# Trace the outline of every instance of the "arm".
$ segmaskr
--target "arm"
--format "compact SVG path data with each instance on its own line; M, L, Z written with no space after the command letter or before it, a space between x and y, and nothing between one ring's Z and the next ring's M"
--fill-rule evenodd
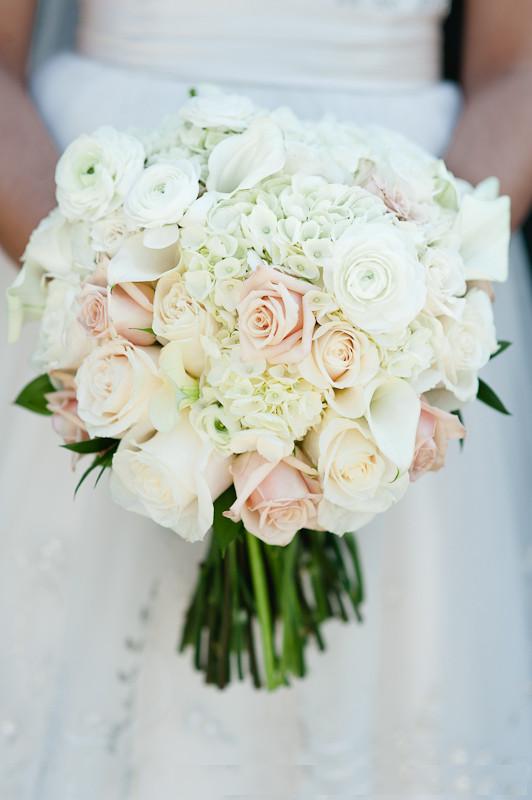
M28 93L26 83L26 67L31 37L35 0L0 0L0 156L0 244L11 257L19 259L30 233L40 219L55 205L53 176L57 155L54 145Z
M532 201L532 2L527 0L468 0L465 31L463 84L465 97L465 106L446 157L450 169L458 175L475 183L490 175L495 175L500 179L502 192L509 194L512 200L512 224L517 227L526 216Z

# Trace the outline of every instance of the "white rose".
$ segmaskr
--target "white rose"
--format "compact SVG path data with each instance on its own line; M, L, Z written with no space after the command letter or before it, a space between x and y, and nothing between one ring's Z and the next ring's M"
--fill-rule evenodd
M441 317L446 344L440 356L440 367L445 388L454 393L458 400L466 402L475 398L478 388L478 372L488 361L491 355L497 348L497 344L492 305L486 293L479 289L471 289L466 296L462 313L458 319L447 317Z
M38 346L33 358L34 362L48 372L53 369L76 369L94 346L94 340L87 333L79 321L78 316L79 309L78 298L80 290L79 283L58 279L54 279L49 282L46 303L40 325Z
M110 257L116 255L124 239L129 232L127 221L121 209L108 216L95 222L91 229L91 236L92 246L95 251L105 253Z
M127 341L118 339L98 346L83 362L76 375L78 414L85 423L90 436L118 437L124 434L128 429L147 418L149 403L152 395L160 384L155 363L160 348L144 348L136 347Z
M117 131L110 127L101 127L91 135L81 135L69 145L59 160L56 170L57 199L61 211L67 219L97 220L118 207L134 182L142 171L145 157L144 149L140 141L134 137Z
M254 105L247 97L215 91L209 91L205 94L201 93L191 99L181 108L180 113L181 118L197 127L204 128L221 128L232 131L240 131L245 129L256 112Z
M199 188L197 171L190 161L183 160L172 162L162 162L153 164L145 169L131 189L124 202L124 214L135 225L147 228L155 228L178 222L197 197Z
M405 493L409 480L407 471L401 474L397 466L388 459L378 447L371 434L368 426L364 420L349 420L337 416L328 410L319 426L308 434L303 444L304 449L317 466L323 489L323 496L318 513L318 521L324 528L336 533L345 533L346 520L353 519L359 525L368 520L370 515L385 511Z
M378 334L403 328L409 324L423 308L426 296L425 271L418 259L415 248L405 232L401 234L391 225L375 223L360 223L352 226L346 234L337 242L332 259L327 263L324 272L325 285L334 296L345 315L350 321L367 332Z
M163 342L176 341L181 344L184 367L191 376L199 377L204 369L205 357L201 340L202 336L211 336L215 332L216 324L203 305L191 297L187 290L183 277L178 269L174 269L162 276L157 283L154 299L153 331Z
M123 440L113 459L111 479L111 489L114 500L126 509L150 518L160 525L171 529L190 542L202 540L213 523L213 501L233 482L229 473L230 459L222 456L213 449L211 444L201 439L192 427L186 414L182 414L175 428L170 433L158 433L146 441L138 443L129 437Z
M367 384L375 375L379 367L379 356L376 346L362 333L355 330L347 323L340 321L329 321L317 326L313 334L311 354L300 364L300 373L310 383L322 389L335 388L340 389Z

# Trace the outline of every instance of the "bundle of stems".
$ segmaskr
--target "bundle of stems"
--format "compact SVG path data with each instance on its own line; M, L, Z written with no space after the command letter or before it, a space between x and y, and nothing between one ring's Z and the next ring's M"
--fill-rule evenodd
M214 530L206 557L200 566L197 584L185 618L179 650L194 649L194 666L204 674L206 682L224 688L230 683L233 673L242 681L249 674L255 686L273 690L280 686L289 684L292 677L303 677L306 672L306 647L313 640L321 651L326 649L322 626L327 619L336 618L346 621L355 618L360 621L364 590L359 556L354 535L347 533L342 538L330 533L301 530L286 548L268 545L241 528L228 544L221 547Z

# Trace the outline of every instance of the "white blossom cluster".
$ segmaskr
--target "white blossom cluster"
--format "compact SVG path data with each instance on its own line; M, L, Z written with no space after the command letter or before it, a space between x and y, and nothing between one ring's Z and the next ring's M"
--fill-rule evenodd
M266 541L283 545L302 527L343 532L357 527L398 500L418 474L442 466L448 441L465 433L454 412L477 395L478 373L497 348L491 301L480 282L506 280L510 205L491 178L475 188L451 175L444 163L392 132L334 121L302 122L286 108L267 112L245 98L209 91L194 97L158 130L134 135L105 127L75 140L60 158L56 173L58 207L36 228L26 249L22 271L8 293L11 335L14 340L25 317L41 319L35 362L57 388L48 400L55 425L68 443L102 437L122 440L113 459L111 485L115 500L192 540L203 538L212 523L213 501L233 482L238 500L228 513Z

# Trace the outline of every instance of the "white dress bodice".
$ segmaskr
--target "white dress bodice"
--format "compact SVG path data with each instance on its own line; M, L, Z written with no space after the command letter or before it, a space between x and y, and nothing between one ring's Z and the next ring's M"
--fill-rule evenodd
M289 85L293 87L351 89L363 83L425 84L438 80L440 73L440 23L448 8L449 0L266 0L196 0L192 3L167 0L82 0L78 47L84 55L125 66L146 68L188 81L211 80L215 75L218 82L257 85Z

